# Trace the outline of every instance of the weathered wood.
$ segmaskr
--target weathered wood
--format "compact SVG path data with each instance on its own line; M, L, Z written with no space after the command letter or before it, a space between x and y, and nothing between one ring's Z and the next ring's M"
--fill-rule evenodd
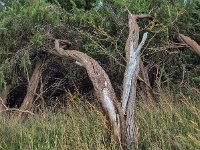
M124 76L123 89L122 100L120 104L117 99L115 93L108 76L101 66L92 58L86 54L79 51L73 50L64 50L62 47L63 41L55 40L55 49L48 51L53 54L63 58L70 57L74 59L76 64L80 65L86 69L90 79L92 81L95 91L97 97L101 104L103 109L106 113L109 119L110 125L113 132L114 137L120 140L125 149L133 149L135 146L135 127L134 114L136 95L136 90L137 78L139 70L140 52L147 38L147 33L144 33L142 40L140 44L138 44L139 38L139 28L137 24L136 19L141 18L150 17L150 15L143 14L139 15L135 15L129 14L129 35L127 40L125 49L126 51L127 67Z
M108 115L111 126L114 136L120 140L121 138L121 132L120 121L119 117L121 113L120 112L120 105L118 101L117 100L115 93L108 76L101 66L95 60L84 53L74 50L65 50L59 46L59 40L55 40L55 51L49 51L52 53L63 58L68 57L69 57L73 58L76 62L76 63L85 68L89 76L89 77L93 84L95 91L96 95L102 106L104 110Z
M134 113L135 109L136 93L137 78L139 71L140 56L140 52L147 38L147 33L144 33L143 36L141 43L138 45L139 41L139 27L136 21L139 17L140 18L150 17L150 15L145 14L137 15L129 14L129 35L127 40L125 49L126 51L126 55L127 63L125 72L124 76L123 87L122 100L122 104L121 108L123 113L125 116L125 122L122 137L124 145L125 148L130 149L134 149L135 147L135 137L135 126Z
M140 65L139 63L140 67L140 74L139 72L140 79L141 83L140 81L141 91L139 92L141 95L143 100L153 100L153 91L150 84L148 73L147 67L145 67L142 60L140 60Z
M195 41L189 37L182 34L179 34L177 38L178 38L179 41L185 44L190 47L191 47L191 50L196 53L200 56L200 45Z
M128 60L127 65L124 76L123 88L122 101L122 110L124 114L125 114L127 103L129 99L130 95L130 93L132 85L132 79L136 76L138 75L138 69L140 58L139 54L142 47L147 38L147 33L144 33L142 41L138 47L134 48L134 42L137 46L137 44L134 40L134 38L131 42L129 47L130 47L129 57ZM138 40L138 38L135 39Z
M42 70L42 61L40 60L36 62L36 65L33 72L30 80L28 84L27 93L20 108L20 110L24 111L29 110L31 109L32 105L36 92L38 85Z

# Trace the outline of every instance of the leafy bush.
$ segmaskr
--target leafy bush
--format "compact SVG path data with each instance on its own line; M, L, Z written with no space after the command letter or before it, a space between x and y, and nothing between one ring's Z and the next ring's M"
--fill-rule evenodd
M30 76L35 63L39 59L47 58L47 64L44 69L45 74L43 79L46 79L45 84L47 89L55 83L73 82L77 79L77 85L81 88L82 81L89 80L84 71L84 77L80 68L74 69L75 73L68 73L69 67L72 62L70 59L66 63L46 53L45 50L53 48L53 42L55 38L64 39L69 39L72 43L71 49L75 49L85 52L95 58L107 72L116 88L120 92L120 86L122 82L122 78L125 67L124 49L126 41L128 35L127 18L128 11L135 13L148 13L152 14L152 19L138 20L141 32L141 34L145 31L149 31L149 40L142 53L142 58L146 67L147 65L152 86L156 86L156 78L160 77L163 85L168 85L181 83L185 66L186 69L184 77L198 85L199 69L199 57L188 50L188 48L167 48L177 42L176 37L179 32L188 35L198 41L199 37L199 1L187 1L151 0L147 1L141 0L134 1L130 0L112 0L114 1L106 0L93 1L87 0L78 1L74 0L47 0L32 1L20 0L13 1L11 0L6 0L6 7L0 10L0 14L1 18L0 23L0 88L10 83L17 84L27 84L27 75ZM77 76L82 78L78 81ZM59 68L54 66L61 66Z

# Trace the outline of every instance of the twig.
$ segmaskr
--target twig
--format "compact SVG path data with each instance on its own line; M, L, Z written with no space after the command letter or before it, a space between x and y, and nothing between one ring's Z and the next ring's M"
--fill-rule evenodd
M3 103L3 99L0 97L1 104L5 109L0 111L0 113L7 111L16 111L25 113L29 113L29 114L33 115L35 114L31 112L26 110L25 111L15 108L9 108Z

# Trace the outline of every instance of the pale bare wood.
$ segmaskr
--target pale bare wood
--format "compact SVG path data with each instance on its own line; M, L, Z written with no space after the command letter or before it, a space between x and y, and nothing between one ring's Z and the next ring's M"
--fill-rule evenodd
M138 47L139 35L139 27L136 21L138 19L145 18L149 18L153 17L149 14L141 14L137 15L129 13L128 17L129 21L128 23L129 31L128 39L127 39L125 47L126 59L128 61L129 54L131 50L130 51L131 46L130 45L132 41L133 43L134 48L136 48Z
M137 77L139 72L140 52L147 38L147 33L144 33L143 36L141 43L139 45L139 27L136 20L140 18L144 18L152 16L146 14L134 15L129 13L129 35L127 40L125 49L126 53L126 57L127 63L125 72L124 76L123 87L122 100L122 104L121 108L123 113L125 116L125 123L122 136L124 141L121 142L125 144L125 148L130 149L134 149L135 147L135 122L134 117L135 109L136 93Z
M140 54L139 54L147 38L147 33L143 34L142 42L138 45L139 39L139 28L136 19L139 18L150 17L150 15L135 15L129 14L129 35L127 40L125 49L126 51L127 65L126 70L124 76L123 90L122 103L120 104L117 99L115 93L108 76L101 66L94 59L90 57L86 54L79 51L73 50L65 50L62 48L62 44L66 45L59 40L55 40L55 49L48 51L53 54L63 58L70 57L74 59L75 63L85 68L93 84L95 91L97 97L101 104L109 119L110 125L115 138L116 136L120 140L123 145L125 149L133 149L135 145L135 127L134 114L136 95L136 90L137 78L139 70L139 66Z
M114 137L118 138L120 141L121 137L121 130L122 124L120 118L121 113L119 101L118 103L115 93L108 76L101 66L99 65L97 61L90 57L86 54L79 51L73 50L64 50L64 49L60 47L60 42L59 40L55 40L55 47L54 51L49 51L52 53L63 58L67 57L71 57L75 60L77 64L85 68L89 76L89 77L93 84L95 91L96 95L102 106L105 112L107 112L110 121L112 132L113 130Z

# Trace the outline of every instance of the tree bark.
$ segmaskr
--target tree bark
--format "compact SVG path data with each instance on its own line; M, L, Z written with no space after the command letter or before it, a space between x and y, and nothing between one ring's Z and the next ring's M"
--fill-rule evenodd
M95 91L96 95L102 106L104 110L108 115L113 133L115 138L119 139L120 141L121 137L120 121L119 116L121 115L119 102L117 100L115 93L108 76L101 66L99 65L97 61L85 54L79 51L73 50L65 50L61 48L60 49L60 45L59 40L55 40L55 50L57 51L49 51L52 53L63 58L68 57L70 57L74 59L78 65L82 66L86 69L90 79L92 81Z
M127 63L125 72L124 77L123 85L122 102L122 111L125 117L125 123L124 127L125 127L122 132L124 147L128 149L134 149L136 145L135 128L135 122L134 118L135 116L134 114L135 110L136 92L137 78L139 71L140 56L140 52L147 38L147 33L144 33L143 36L141 43L138 45L139 39L139 27L136 21L139 18L150 17L150 15L146 14L137 15L129 14L129 35L127 40L125 49L126 51L126 55Z
M42 61L40 60L36 62L36 66L35 67L32 75L30 80L28 84L27 93L20 108L20 110L25 111L30 110L32 106L32 105L35 95L38 85L42 70Z
M129 14L129 35L127 40L125 49L126 53L127 64L124 76L123 89L122 99L121 104L117 99L115 93L108 76L101 66L94 59L90 57L86 54L79 51L73 50L64 50L62 47L63 41L55 40L55 48L48 51L51 53L58 56L63 58L70 57L74 59L78 65L82 66L86 69L89 76L93 84L97 98L101 104L103 109L106 113L109 119L111 129L114 136L116 138L120 141L125 149L135 149L135 127L134 114L136 95L136 90L137 78L139 70L140 52L147 38L147 33L144 33L142 40L140 44L138 44L139 38L139 28L135 19L149 17L151 16L147 14L135 15Z

